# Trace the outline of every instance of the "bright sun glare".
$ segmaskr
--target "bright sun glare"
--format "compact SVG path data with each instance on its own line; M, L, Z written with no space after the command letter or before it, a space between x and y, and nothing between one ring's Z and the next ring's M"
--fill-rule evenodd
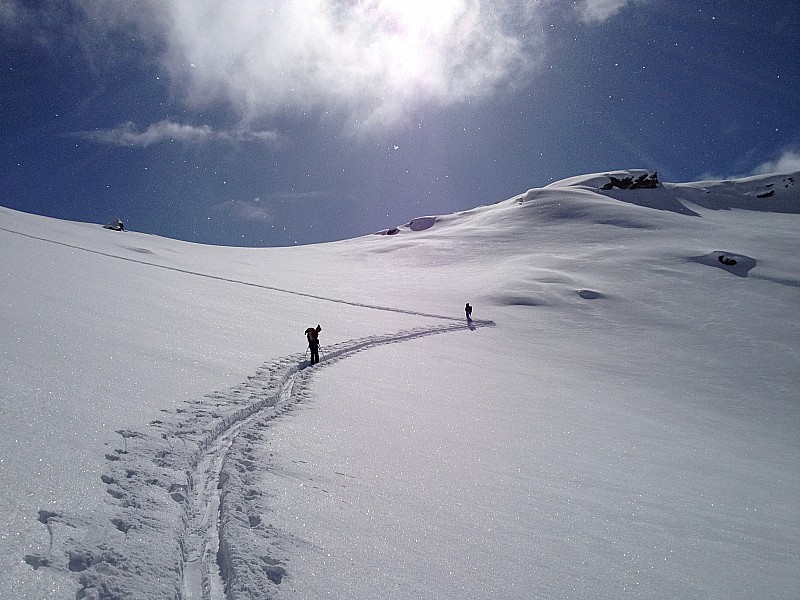
M401 88L410 84L425 84L431 71L444 58L440 55L464 8L464 0L377 0L362 4L362 15L370 21L370 28L374 36L372 43L374 58L392 70L392 81Z
M462 0L383 0L379 5L379 10L394 18L403 33L433 35L446 33L452 25L454 19L460 11Z

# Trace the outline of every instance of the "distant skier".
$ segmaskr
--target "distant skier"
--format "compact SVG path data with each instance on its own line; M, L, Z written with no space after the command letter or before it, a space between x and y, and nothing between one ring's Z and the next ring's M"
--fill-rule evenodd
M321 331L321 326L317 324L316 328L310 327L304 331L307 338L311 356L310 361L311 366L319 362L319 340L318 336Z
M467 322L472 322L472 308L471 306L468 302L465 307L465 311L466 317Z

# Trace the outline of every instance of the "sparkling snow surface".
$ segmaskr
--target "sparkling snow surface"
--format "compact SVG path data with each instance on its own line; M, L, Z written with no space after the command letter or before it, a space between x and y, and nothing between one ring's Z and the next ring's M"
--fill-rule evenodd
M0 209L0 509L0 592L14 599L504 598L793 598L800 588L800 241L800 174L778 174L733 181L665 184L655 189L601 190L610 177L639 176L633 171L577 177L492 205L453 215L425 216L361 239L297 248L243 249L202 246ZM321 323L322 362L308 366L303 330ZM473 304L475 323L464 321L464 303Z

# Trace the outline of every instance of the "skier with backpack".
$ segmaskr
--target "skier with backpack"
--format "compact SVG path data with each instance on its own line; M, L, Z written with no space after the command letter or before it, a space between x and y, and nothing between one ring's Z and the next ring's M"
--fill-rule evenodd
M321 330L321 326L318 324L316 328L310 327L305 330L305 334L307 338L311 357L310 360L310 364L313 365L319 363L319 340L318 335Z

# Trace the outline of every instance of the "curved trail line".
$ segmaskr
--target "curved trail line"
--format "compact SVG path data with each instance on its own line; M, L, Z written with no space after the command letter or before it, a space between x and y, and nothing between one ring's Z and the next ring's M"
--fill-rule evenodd
M77 583L76 599L119 600L126 598L160 598L182 600L224 600L270 598L287 573L280 561L280 549L271 530L260 522L262 492L251 485L259 471L269 468L255 459L253 440L259 439L270 422L297 408L309 395L306 385L317 369L374 347L469 329L463 321L346 341L326 348L319 365L312 368L300 353L283 357L261 367L246 382L186 404L140 430L118 430L122 446L106 453L107 469L102 478L110 498L110 514L93 519L54 512L39 517L49 530L52 545L45 555L29 555L24 558L34 569L49 568L72 574ZM474 321L469 328L493 326L491 321Z
M80 246L20 232L1 227L0 230L27 238L45 242L105 257L184 274L229 283L267 290L269 291L351 306L360 308L439 319L457 322L462 322L462 320L451 316L421 312L398 308L364 303L329 297L262 284L190 270L179 267L164 265L157 263L87 248Z

